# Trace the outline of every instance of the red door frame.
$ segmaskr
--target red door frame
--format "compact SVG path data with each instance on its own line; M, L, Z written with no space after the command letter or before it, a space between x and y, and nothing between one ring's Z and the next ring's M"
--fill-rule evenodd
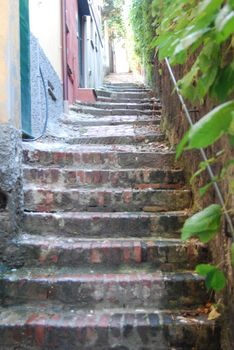
M68 100L71 104L77 99L78 95L79 81L79 58L78 54L79 52L77 32L78 32L78 0L61 0L62 4L62 24L63 54L63 72L64 94L64 100Z

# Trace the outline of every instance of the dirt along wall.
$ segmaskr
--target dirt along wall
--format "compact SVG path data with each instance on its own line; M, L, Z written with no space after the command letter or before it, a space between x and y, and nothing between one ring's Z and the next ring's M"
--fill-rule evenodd
M221 302L222 316L222 349L229 350L234 348L234 336L233 332L234 312L234 270L231 265L230 254L231 239L227 237L230 235L226 222L223 222L222 229L215 239L208 244L212 255L213 263L218 265L224 269L228 281L227 286L223 292L216 295L216 301ZM154 78L155 84L154 88L156 96L161 98L163 109L161 125L168 137L170 142L173 146L178 143L189 126L176 93L165 62L159 63L157 57L155 57L154 66ZM191 213L196 211L212 203L219 202L213 188L202 198L199 196L198 188L203 186L209 178L205 171L203 175L193 182L192 189L194 201L193 208L191 208ZM213 146L205 150L208 158L217 153L219 150L223 150L223 155L218 158L218 163L212 166L215 174L218 174L223 165L230 159L233 158L233 150L231 150L227 138L224 137ZM202 159L199 151L186 151L180 160L185 170L188 182L192 175L198 168L199 163ZM215 106L215 102L207 98L202 105L192 105L186 100L193 122L198 120ZM234 177L233 169L228 172L228 177L224 182L220 183L222 193L228 209L233 208L234 204L234 196L230 194L229 187L230 179ZM181 78L188 69L193 59L185 66L180 66L172 67L177 80Z

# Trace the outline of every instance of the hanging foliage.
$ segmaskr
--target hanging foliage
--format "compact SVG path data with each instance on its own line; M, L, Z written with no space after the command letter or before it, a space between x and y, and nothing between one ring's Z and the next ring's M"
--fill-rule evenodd
M172 65L179 64L184 64L191 61L191 57L196 57L191 67L177 84L183 96L193 103L198 103L202 104L207 97L213 99L217 106L211 111L200 119L184 136L177 148L177 159L185 149L198 149L212 145L224 135L228 135L231 148L234 144L234 102L233 98L234 88L234 0L204 0L200 1L194 0L189 1L181 0L133 0L131 16L135 39L136 52L144 65L149 67L155 49L160 61L167 57ZM212 204L186 221L182 231L182 239L188 239L194 235L204 242L207 242L215 237L221 227L222 215L226 209L216 204ZM206 277L206 286L219 292L225 285L225 278L223 273L218 267L204 264L197 268L197 272ZM228 164L225 164L221 172L198 191L203 197L215 181L223 181L229 168L234 164L234 160L229 160ZM199 169L192 178L199 177L208 165L216 162L216 155L206 162L201 162ZM231 252L232 263L234 254L233 242ZM232 179L230 183L230 190L234 188ZM234 241L234 232L232 234Z
M159 24L152 44L158 51L160 61L168 56L171 64L185 64L193 54L196 58L188 73L177 83L182 95L193 103L203 103L204 99L208 96L218 103L222 103L200 119L184 136L177 148L177 159L185 149L205 148L213 144L224 134L229 135L231 148L233 144L234 134L234 100L230 100L234 92L234 35L234 1L210 0L197 1L193 0L188 2L183 0L176 0L167 4L159 0L153 0L153 10L161 15L156 18ZM218 233L221 226L222 214L226 209L216 204L212 204L186 221L182 230L182 240L188 239L193 236L197 237L203 242L208 242ZM225 287L225 275L218 267L207 264L197 265L196 272L205 277L207 288L219 291ZM212 181L199 190L202 197L212 186L212 182L223 180L227 168L233 165L233 161L229 160L222 170L220 175L215 177ZM194 174L193 178L200 175L213 161L208 160L207 164L201 163L198 171ZM231 256L233 264L233 245L232 243Z
M110 31L110 36L112 39L119 38L124 38L125 36L125 32L126 30L123 17L123 10L124 0L104 0L103 9L102 15L103 15L104 20L106 20L108 24L108 27Z
M145 69L148 82L151 82L152 76L153 63L154 53L154 48L150 45L155 35L155 17L152 12L151 5L153 0L133 0L130 13L130 18L134 34L135 47L135 51L138 57L139 62L142 64Z

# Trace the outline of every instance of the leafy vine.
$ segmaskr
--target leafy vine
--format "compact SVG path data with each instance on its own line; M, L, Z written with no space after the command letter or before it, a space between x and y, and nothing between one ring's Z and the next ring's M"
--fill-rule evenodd
M184 150L206 148L214 144L224 135L228 135L230 148L234 146L234 102L233 98L234 88L234 0L204 0L200 1L170 0L165 1L157 0L141 2L147 4L153 24L153 35L150 31L150 49L157 50L160 61L168 57L171 64L185 64L193 56L197 57L187 73L179 80L178 85L180 91L185 98L193 103L198 103L202 104L207 97L212 98L216 107L204 116L189 129L177 147L177 159ZM212 204L186 220L182 230L182 240L187 240L194 236L203 242L209 242L220 231L223 215L226 209L219 204ZM205 277L205 282L208 289L221 290L226 286L226 278L219 266L208 264L199 264L196 268L197 273ZM134 11L139 15L137 26L136 19L133 15L133 28L139 31L136 35L136 43L139 54L143 53L148 56L146 60L150 60L151 52L146 47L149 41L141 43L141 37L147 28L141 25L142 17L138 13L143 9L139 6L140 1L134 0L132 5L138 7ZM204 196L214 182L219 182L224 179L229 168L234 165L234 160L230 160L224 166L220 174L216 176L208 183L199 190L200 195ZM206 162L201 162L197 171L193 176L192 180L203 172L210 163L217 161L214 156ZM231 261L234 266L234 232L231 232L232 236L231 255ZM232 191L234 186L232 179L229 184ZM222 149L218 153L222 153Z

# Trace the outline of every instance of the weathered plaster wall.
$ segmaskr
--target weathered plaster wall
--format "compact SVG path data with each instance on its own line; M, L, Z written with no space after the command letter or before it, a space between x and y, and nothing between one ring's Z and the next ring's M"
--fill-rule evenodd
M103 82L104 70L103 62L104 52L103 42L101 42L99 37L98 32L93 15L94 14L100 34L101 34L102 30L101 24L100 9L97 5L93 7L93 14L91 11L91 16L86 16L84 24L84 55L85 59L84 66L84 88L96 88L101 86Z
M49 60L40 45L37 39L31 34L31 42L30 46L31 56L31 106L32 128L32 132L33 136L37 136L41 134L45 122L46 112L46 104L45 95L42 82L42 79L40 75L39 68L40 66L45 81L48 104L49 127L47 131L48 133L52 127L53 129L53 122L55 122L63 112L63 95L62 84L57 74ZM49 87L48 82L50 82L54 88L53 93L57 99L55 101L52 99L48 92Z
M62 80L62 35L61 12L61 0L29 0L30 27L30 29L33 34L38 40L41 47L45 53L54 69L59 77L60 80Z
M177 95L173 93L174 87L172 83L165 63L159 64L156 58L154 68L155 94L161 98L163 107L162 126L166 133L172 145L177 144L185 132L188 128L188 123L182 109ZM220 265L225 271L228 281L228 285L224 292L217 296L217 301L221 297L225 307L223 314L222 349L227 350L234 348L234 336L233 332L234 312L234 273L230 261L230 249L231 241L227 236L228 231L226 225L224 224L220 233L210 244L210 248L213 258L213 262ZM215 193L211 190L202 200L198 193L198 188L204 185L208 178L205 172L202 178L197 179L192 188L194 199L194 212L205 206L218 201ZM227 139L223 138L215 146L211 147L206 150L207 156L209 157L221 149L225 150L224 155L220 159L218 164L213 167L214 173L217 174L224 163L229 159L233 158L233 153L230 149ZM181 162L186 171L188 181L198 167L201 157L199 151L185 152ZM187 100L187 105L191 111L198 110L190 113L194 122L198 120L214 107L214 101L207 99L203 105L192 106ZM228 180L220 186L224 197L229 209L234 207L234 201L233 197L228 196ZM192 58L186 67L178 66L173 68L177 80L181 78L193 61ZM230 172L229 177L234 177Z
M19 44L19 0L0 0L1 29L0 34L0 262L3 260L4 252L7 242L17 233L18 225L21 216L22 204L21 156L21 152L20 117L20 67Z
M1 23L0 38L0 123L10 123L19 129L20 126L19 110L20 106L20 96L19 92L20 86L19 54L19 2L16 0L0 0L0 19Z

